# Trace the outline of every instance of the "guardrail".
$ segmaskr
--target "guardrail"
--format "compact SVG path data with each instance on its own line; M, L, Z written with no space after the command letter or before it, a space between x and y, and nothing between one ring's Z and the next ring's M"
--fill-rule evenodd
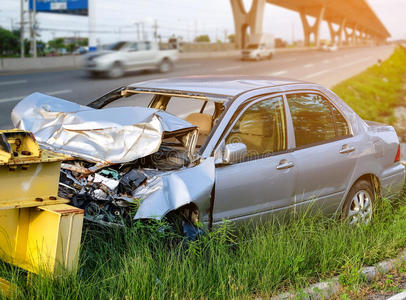
M67 56L48 57L30 58L6 58L0 59L0 72L6 73L9 72L15 72L39 70L66 69L71 69L80 68L83 56L79 55L69 55ZM181 59L193 59L204 58L239 56L241 50L237 50L229 44L210 44L202 43L201 45L197 44L189 45L185 52L180 53L179 58ZM301 48L276 48L276 53L306 51L315 50L315 47L306 47ZM342 48L356 47L354 46L347 46Z

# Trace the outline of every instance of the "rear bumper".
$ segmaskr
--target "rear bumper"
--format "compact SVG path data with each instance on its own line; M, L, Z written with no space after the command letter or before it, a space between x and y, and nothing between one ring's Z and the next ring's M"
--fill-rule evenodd
M400 164L397 164L393 167L385 171L383 175L380 179L382 196L385 197L389 197L393 195L397 194L402 191L405 181L405 169L404 165L399 163Z

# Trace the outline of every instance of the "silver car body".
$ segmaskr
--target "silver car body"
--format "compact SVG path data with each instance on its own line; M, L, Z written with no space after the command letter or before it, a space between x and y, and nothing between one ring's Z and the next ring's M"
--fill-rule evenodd
M226 111L200 151L201 159L207 159L221 152L222 140L244 104L256 98L283 95L284 105L288 107L285 95L289 93L311 92L323 95L343 114L352 132L350 137L302 149L296 149L294 130L290 115L286 112L288 144L287 151L255 161L226 165L218 164L216 168L213 215L214 224L226 219L240 222L255 217L265 218L273 214L293 209L306 209L311 204L329 214L339 213L350 189L355 182L364 176L374 175L378 179L382 196L386 197L399 193L403 186L405 178L405 167L400 163L394 161L398 148L399 140L393 127L362 120L349 106L330 90L319 85L297 81L259 77L193 77L189 78L154 80L132 85L133 87L173 91L216 95L230 97ZM294 168L277 170L277 166L283 160L294 162ZM339 153L344 145L354 147L355 151L345 154ZM204 220L209 221L209 212L201 211Z
M191 203L199 208L201 220L212 225L220 224L225 219L240 222L256 219L265 220L274 215L289 212L317 208L330 215L341 212L346 197L354 183L363 178L370 180L385 198L401 192L405 178L405 169L399 161L395 161L399 145L399 140L393 127L363 120L343 101L331 91L319 85L297 81L264 77L195 76L189 77L146 81L120 88L89 104L91 108L101 109L120 98L124 90L132 90L138 93L161 94L190 98L209 99L224 105L224 111L216 121L206 140L195 155L193 163L176 171L162 173L157 177L149 178L145 186L137 188L134 195L143 194L145 198L135 218L161 218L169 212ZM235 123L247 108L263 100L277 97L282 100L286 129L286 150L268 154L254 159L230 162L226 156L225 138ZM291 94L310 93L322 96L342 115L349 129L349 133L345 136L304 147L296 147L295 133L287 97ZM20 124L14 117L15 124Z

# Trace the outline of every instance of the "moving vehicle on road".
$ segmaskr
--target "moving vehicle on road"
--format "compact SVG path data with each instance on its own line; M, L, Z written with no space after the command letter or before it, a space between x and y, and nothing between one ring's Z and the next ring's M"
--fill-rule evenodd
M163 74L170 71L174 63L178 58L178 49L165 50L161 50L158 43L147 41L129 42L125 41L121 41L107 47L103 50L89 53L84 56L83 65L85 70L86 70L92 75L104 74L111 78L117 78L123 76L125 72L149 69L156 69Z
M275 39L273 35L265 33L259 34L254 34L249 37L249 41L246 48L241 51L242 56L242 60L254 60L258 61L264 59L272 59L275 53Z
M114 223L124 224L139 219L158 219L175 215L180 216L184 225L202 221L211 226L222 223L226 219L236 222L263 221L276 216L316 209L328 215L337 215L351 223L367 223L371 219L378 195L389 197L401 191L405 178L405 168L400 162L400 144L394 128L383 124L362 120L349 106L330 90L319 85L299 81L265 77L229 76L197 76L146 81L121 87L84 106L37 93L22 100L13 110L12 119L15 126L32 132L43 147L73 156L61 166L60 196L71 199L73 205L85 209L85 218L105 224Z

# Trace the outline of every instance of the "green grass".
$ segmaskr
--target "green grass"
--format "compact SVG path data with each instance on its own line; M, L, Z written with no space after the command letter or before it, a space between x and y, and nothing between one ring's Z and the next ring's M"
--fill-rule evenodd
M403 88L406 81L406 51L398 46L390 57L380 65L374 65L363 72L334 86L332 90L357 112L363 119L394 124L393 110L396 106L405 105L406 103L402 103L402 99L406 94Z
M0 276L10 279L21 288L19 298L38 299L57 299L61 298L84 299L163 299L195 299L199 298L216 299L244 298L255 296L268 296L282 290L305 287L311 282L351 270L343 281L352 284L358 277L352 273L363 265L370 265L384 258L394 256L399 249L406 245L406 210L404 206L406 199L401 197L395 203L385 200L377 211L373 223L368 226L350 227L344 223L323 216L311 217L307 216L298 218L289 224L260 226L236 235L230 233L228 224L215 230L200 240L192 243L186 248L181 244L169 247L168 236L158 230L160 224L152 225L148 227L138 224L132 228L103 230L89 228L85 230L79 270L77 274L68 274L53 279L46 276L31 276L29 286L25 286L25 273L5 264L0 264Z
M319 215L299 217L288 224L268 224L244 230L237 235L231 233L230 224L226 224L186 247L181 243L176 246L170 246L170 236L159 231L161 224L149 225L136 224L133 228L112 229L86 228L84 231L79 271L74 274L66 274L55 278L33 275L26 286L26 273L5 263L0 262L0 277L5 277L19 286L20 291L16 298L33 299L194 299L219 299L264 297L290 289L300 289L314 282L340 274L340 281L346 285L355 286L363 279L358 272L362 266L373 264L385 258L392 257L406 246L406 196L401 196L394 201L382 200L375 213L375 218L369 226L350 227L339 221ZM363 73L336 86L334 90L364 118L381 121L390 118L393 107L399 105L399 94L403 84L402 80L406 70L406 55L398 48L389 60L378 66L374 66Z

